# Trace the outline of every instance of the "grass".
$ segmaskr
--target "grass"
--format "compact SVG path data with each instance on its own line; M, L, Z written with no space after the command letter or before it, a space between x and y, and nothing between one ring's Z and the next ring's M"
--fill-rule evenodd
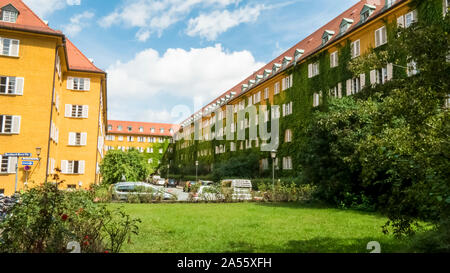
M111 204L110 207L123 207L127 213L142 220L139 235L133 237L132 244L126 244L122 252L143 253L221 253L234 252L257 253L368 253L367 244L371 241L379 241L383 253L396 252L407 252L409 241L401 240L383 234L380 227L388 221L385 217L375 214L349 210L342 210L315 205L284 204L244 203L234 204Z

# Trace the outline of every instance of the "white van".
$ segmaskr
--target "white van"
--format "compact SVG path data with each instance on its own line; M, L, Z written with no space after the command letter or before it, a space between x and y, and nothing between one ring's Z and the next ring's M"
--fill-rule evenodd
M232 179L228 180L222 180L221 183L224 192L227 193L225 192L231 193L232 200L239 201L251 201L252 199L252 184L250 180L238 179Z

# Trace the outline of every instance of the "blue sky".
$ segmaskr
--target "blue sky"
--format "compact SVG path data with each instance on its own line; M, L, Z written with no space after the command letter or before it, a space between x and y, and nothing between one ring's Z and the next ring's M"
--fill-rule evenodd
M180 122L202 103L206 103L235 85L262 66L357 2L356 0L157 0L24 0L40 17L49 22L50 27L61 30L100 68L108 72L108 118L113 119L155 122Z

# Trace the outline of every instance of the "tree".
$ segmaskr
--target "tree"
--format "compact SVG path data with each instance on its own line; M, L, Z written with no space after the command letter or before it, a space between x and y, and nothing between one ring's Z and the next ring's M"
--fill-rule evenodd
M133 149L126 152L124 152L121 150L112 150L107 153L100 166L100 170L103 178L103 183L109 184L113 184L123 180L123 176L128 181L143 181L147 179L149 175L150 171L149 166L145 160L144 156L140 152Z

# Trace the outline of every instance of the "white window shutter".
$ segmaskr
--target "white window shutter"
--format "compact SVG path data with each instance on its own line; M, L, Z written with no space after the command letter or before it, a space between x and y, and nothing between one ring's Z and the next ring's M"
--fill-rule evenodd
M412 11L413 18L413 22L418 22L418 13L417 9Z
M19 55L19 49L20 41L18 40L11 40L10 56L13 56L18 57Z
M56 130L56 138L55 142L58 143L59 139L59 131L57 127Z
M84 105L82 106L83 108L82 114L83 118L88 118L89 108L89 106L88 105Z
M381 30L381 43L383 44L387 43L387 32L386 27L383 27Z
M84 174L85 172L85 162L86 161L83 160L79 161L79 165L78 174Z
M349 96L353 93L351 93L352 87L351 89L352 80L350 79L346 81L346 90L347 96Z
M68 77L67 80L67 89L69 90L73 90L74 86L74 78L72 77Z
M72 105L70 104L66 104L65 107L65 117L71 117L72 115Z
M403 15L397 18L397 25L400 29L400 27L403 28L404 28L404 17Z
M342 83L338 83L338 98L342 98Z
M76 133L72 132L69 132L69 139L68 141L69 145L73 146L74 144L75 146Z
M12 174L16 173L16 166L18 162L18 158L16 157L9 157L8 160L8 173Z
M390 81L393 77L393 65L394 64L390 63L387 66L387 80Z
M286 78L283 78L282 81L282 91L286 90Z
M357 55L355 56L360 56L360 40L358 40L356 44L356 53Z
M22 77L16 77L16 80L15 85L16 83L15 90L15 94L18 95L23 95L24 83L24 78Z
M86 146L87 144L87 133L85 132L86 133L81 133L81 144L82 146Z
M370 81L371 85L375 85L376 83L376 70L371 70L370 73Z
M375 31L375 47L378 47L380 44L380 38L381 34L380 36L381 29L379 29Z
M312 64L309 64L308 67L308 77L311 78L312 76Z
M63 174L67 174L69 173L68 166L68 161L66 160L62 160L61 163L61 171Z
M90 91L90 78L85 78L84 81L84 91Z
M293 74L291 74L290 77L290 82L289 87L292 87L293 85Z
M12 133L14 134L18 134L20 133L21 121L21 116L13 116L12 129Z
M365 86L366 76L364 73L360 75L360 84L362 90Z

